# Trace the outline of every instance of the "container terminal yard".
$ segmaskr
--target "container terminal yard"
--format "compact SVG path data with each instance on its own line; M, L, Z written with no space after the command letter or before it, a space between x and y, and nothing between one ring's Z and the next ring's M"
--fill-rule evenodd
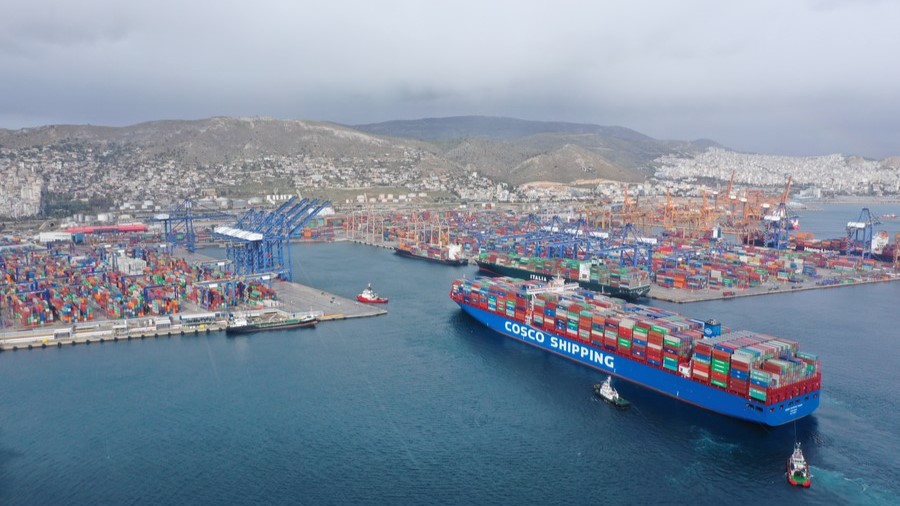
M896 245L877 232L878 219L866 210L848 219L846 237L818 241L797 229L799 218L780 201L729 199L722 205L705 195L702 202L672 202L643 208L627 200L622 204L532 212L526 207L428 210L364 209L318 216L331 203L295 197L272 209L250 209L240 217L194 213L186 200L167 214L152 216L144 222L25 233L0 237L0 351L224 330L230 315L255 316L265 313L279 317L314 315L321 321L385 314L385 310L327 293L328 287L308 287L292 282L291 242L348 241L395 249L407 257L457 265L469 261L489 273L491 269L511 270L542 279L558 275L582 284L599 283L602 291L675 302L762 295L897 280L900 266ZM225 260L198 254L197 246L224 247Z
M322 207L322 202L294 201L283 209L253 214L249 221L218 229L218 240L226 244L227 260L217 259L196 253L191 221L170 214L163 219L163 234L152 232L145 223L79 229L38 234L41 245L9 235L0 240L0 350L56 346L225 330L231 316L260 317L265 313L267 321L314 315L319 321L381 315L387 311L292 282L287 233L314 216Z

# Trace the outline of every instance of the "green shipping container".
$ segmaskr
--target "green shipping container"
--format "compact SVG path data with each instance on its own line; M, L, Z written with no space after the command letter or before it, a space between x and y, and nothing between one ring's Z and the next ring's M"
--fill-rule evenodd
M664 343L668 346L673 348L677 348L681 347L681 340L678 338L671 336L665 336L664 339Z
M755 388L751 387L749 390L749 393L750 397L761 401L766 401L766 392L764 391L759 390Z
M619 337L618 339L618 343L620 347L629 348L631 347L631 340L625 338Z
M712 367L716 368L717 367L727 372L730 368L730 366L728 362L716 358L712 358L711 363Z
M726 383L720 381L715 379L711 379L711 384L718 386L721 388L727 388L727 387Z

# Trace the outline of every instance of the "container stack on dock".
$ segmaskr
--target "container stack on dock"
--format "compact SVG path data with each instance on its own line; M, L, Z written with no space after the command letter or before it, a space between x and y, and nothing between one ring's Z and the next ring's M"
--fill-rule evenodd
M113 319L168 315L181 311L184 303L194 302L204 308L215 309L225 306L260 305L263 300L274 298L274 291L266 283L255 280L236 280L219 267L192 266L155 248L133 246L137 243L129 239L124 241L132 247L110 248L101 245L62 249L0 250L0 317L4 327L32 327L57 323L70 324L108 318Z

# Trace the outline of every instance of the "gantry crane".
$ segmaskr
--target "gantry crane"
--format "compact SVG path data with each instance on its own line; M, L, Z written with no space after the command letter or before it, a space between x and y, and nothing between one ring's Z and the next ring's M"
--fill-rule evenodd
M192 254L196 248L196 236L194 226L194 220L203 219L211 220L215 219L234 218L233 214L225 213L198 201L194 201L190 199L185 199L171 206L170 211L157 214L151 217L149 221L163 223L166 246L170 253L177 245L182 245Z
M293 197L271 212L248 211L234 226L215 227L214 234L226 242L226 256L232 263L237 275L251 275L263 273L270 273L288 281L292 280L292 262L289 240L296 235L303 226L329 205L329 201L312 200L305 198L299 201L297 197Z
M878 218L867 208L863 208L860 213L856 221L851 221L847 223L848 250L848 254L853 255L857 255L863 258L871 258L872 254L872 245L874 226L880 224Z
M787 249L789 241L789 231L796 229L798 226L799 220L798 216L787 207L787 203L790 192L792 177L788 176L784 191L775 209L770 213L763 216L765 228L765 234L764 245L776 249Z

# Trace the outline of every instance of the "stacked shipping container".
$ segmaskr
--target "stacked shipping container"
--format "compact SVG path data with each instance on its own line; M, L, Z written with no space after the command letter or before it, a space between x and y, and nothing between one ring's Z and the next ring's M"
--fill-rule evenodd
M704 337L704 323L663 309L626 303L584 290L577 290L563 294L555 293L528 294L527 289L536 284L510 278L479 278L475 280L457 280L456 285L462 295L462 301L475 307L493 312L555 334L690 378L697 382L722 389L739 396L769 404L783 400L801 389L809 390L819 379L819 364L815 355L799 352L797 342L746 331L730 332L717 336L719 325L707 326L706 330L714 329L712 337Z

